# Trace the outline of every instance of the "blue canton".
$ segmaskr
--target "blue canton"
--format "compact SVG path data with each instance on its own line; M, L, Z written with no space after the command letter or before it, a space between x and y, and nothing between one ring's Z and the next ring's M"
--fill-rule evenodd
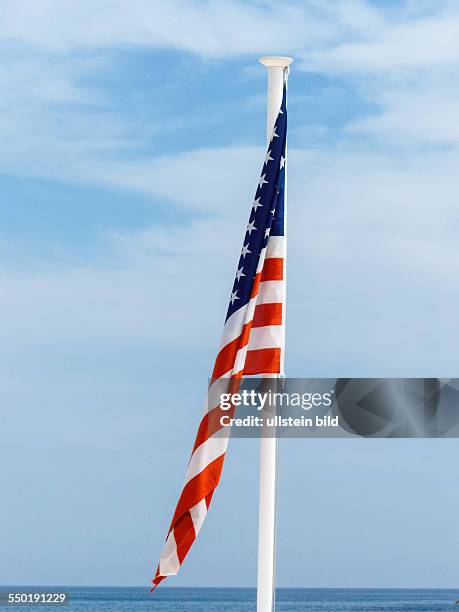
M267 151L245 235L226 318L227 319L237 310L249 302L261 251L267 244L269 236L284 236L284 204L286 139L287 125L286 90L285 84L281 106Z

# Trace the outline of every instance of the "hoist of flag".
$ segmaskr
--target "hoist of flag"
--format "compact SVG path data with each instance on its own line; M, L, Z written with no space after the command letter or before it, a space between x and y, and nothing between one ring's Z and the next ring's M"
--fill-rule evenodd
M283 97L265 158L244 238L230 299L219 352L216 359L211 378L206 409L200 424L188 466L184 485L176 508L153 582L153 589L168 576L176 575L199 532L206 516L213 493L219 482L228 442L228 435L222 435L220 417L229 413L220 408L220 393L235 391L244 375L275 376L283 373L285 326L285 262L286 248L284 230L284 196L287 118L286 101L286 86L284 85Z

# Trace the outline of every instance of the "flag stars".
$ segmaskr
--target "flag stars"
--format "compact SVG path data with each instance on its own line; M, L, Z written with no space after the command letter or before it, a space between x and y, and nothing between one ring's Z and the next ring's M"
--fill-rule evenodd
M263 206L260 202L260 198L261 197L257 198L253 201L252 209L253 208L256 213L258 207L262 207Z
M275 125L273 132L270 142L272 142L274 138L275 138L279 137L279 133L278 135L276 131L276 127Z
M233 305L235 301L240 299L237 295L237 291L231 293L231 296L230 300L232 306Z
M239 282L241 278L242 277L246 276L243 272L243 267L241 267L241 268L237 270L236 275L236 281Z
M250 236L252 231L257 230L257 229L254 224L255 222L254 220L247 225L247 232L249 235Z
M265 238L269 236L270 232L270 228L267 228L265 231Z
M245 245L243 245L241 252L241 256L245 258L246 255L251 253L251 252L248 247L249 247L249 244Z
M268 150L265 158L264 165L267 165L269 161L273 161L271 160L275 159L270 156L271 150Z
M265 180L266 174L267 173L265 173L261 175L259 182L259 188L262 189L263 185L268 183L269 182Z
M283 156L281 156L280 163L280 169L284 168L285 166L285 157Z

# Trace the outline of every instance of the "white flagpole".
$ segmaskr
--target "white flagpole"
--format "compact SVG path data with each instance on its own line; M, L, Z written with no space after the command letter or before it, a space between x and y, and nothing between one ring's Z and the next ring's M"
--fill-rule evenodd
M260 441L259 503L258 562L257 603L257 612L272 612L274 600L275 558L276 506L277 456L277 438L262 437ZM284 71L293 60L288 57L263 57L259 61L268 68L267 135L267 140L269 144L280 106L282 101L284 80ZM283 361L284 347L282 347L281 367L283 371ZM284 300L283 321L285 321L285 298ZM285 243L287 237L285 231ZM282 370L281 376L285 375Z

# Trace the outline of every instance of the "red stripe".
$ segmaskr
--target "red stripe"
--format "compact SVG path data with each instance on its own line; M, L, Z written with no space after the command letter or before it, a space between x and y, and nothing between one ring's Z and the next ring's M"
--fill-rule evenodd
M259 327L271 325L282 325L282 303L267 303L258 305L255 309L254 316L252 324L253 327Z
M199 446L215 433L224 427L220 422L221 416L226 415L233 416L234 411L234 407L233 407L223 412L219 405L212 408L208 407L208 411L201 420L191 455L192 455ZM228 393L237 393L240 387L243 371L241 370L228 379L220 379L220 381L225 381L227 384L225 392ZM214 383L216 379L211 379L210 386Z
M284 258L267 258L264 263L261 278L261 282L268 281L283 280L284 262Z
M252 286L252 290L250 298L251 299L257 295L259 290L259 286L261 277L261 273L257 273L254 278L254 281Z
M213 495L213 491L205 498L205 502L208 509L209 508L211 500Z
M234 411L234 406L232 409L223 411L219 405L212 408L208 405L208 411L201 420L193 448L192 453L204 442L211 436L224 427L220 423L220 418L226 414L233 415ZM242 371L234 376L227 380L223 379L226 387L224 392L229 393L238 393L241 383ZM211 380L211 385L213 384L214 380Z
M176 543L177 553L180 565L181 565L196 537L196 535L192 521L190 512L186 512L176 524L174 528L174 538ZM158 585L167 577L160 574L160 566L158 565L155 576L152 580L153 587L149 592L153 592ZM205 498L206 507L209 508L214 491L212 490Z
M221 417L226 416L232 417L234 413L234 407L227 410L222 409L219 405L209 411L203 418L200 424L198 432L193 449L192 454L194 453L196 449L210 437L225 426L220 424ZM230 391L231 393L237 391Z
M217 458L208 465L198 474L191 479L184 487L178 502L171 524L170 530L175 529L175 525L180 518L191 508L209 495L217 487L220 477L223 465L225 455L223 454Z
M181 565L193 543L196 538L194 527L190 512L186 512L174 526L174 536L176 543L177 556Z
M160 575L159 570L159 564L154 578L153 580L152 578L153 588L149 591L152 592L153 592L158 585L167 577L165 576Z
M247 350L247 354L244 367L244 374L249 375L275 373L280 373L280 362L281 348L268 348L266 349Z
M221 349L216 359L212 375L212 379L216 379L219 378L228 372L232 370L238 350L248 344L251 326L251 322L247 322L243 327L240 335Z

